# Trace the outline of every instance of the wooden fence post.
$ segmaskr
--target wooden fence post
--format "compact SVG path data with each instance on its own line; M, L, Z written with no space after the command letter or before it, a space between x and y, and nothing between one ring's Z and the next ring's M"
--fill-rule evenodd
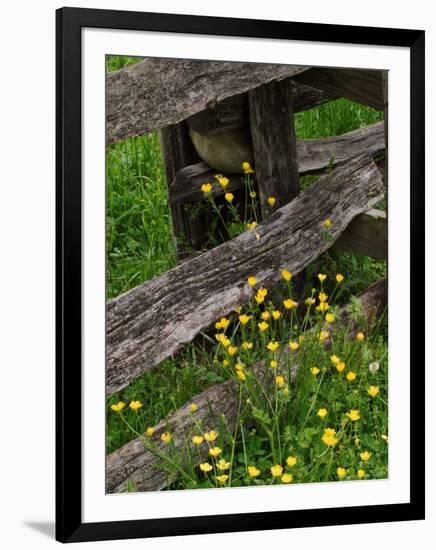
M291 87L288 79L266 84L253 89L248 92L250 122L255 163L256 178L258 183L261 206L264 217L274 210L283 206L299 194L299 178L296 149L296 141L294 125ZM272 206L268 204L268 197L275 197L276 203Z
M185 120L177 124L168 126L160 130L161 149L165 173L168 189L178 173L182 168L196 163L200 160L190 138L188 127ZM177 256L178 260L187 254L186 247L187 235L196 233L196 222L187 218L183 206L169 201L171 215L173 234Z

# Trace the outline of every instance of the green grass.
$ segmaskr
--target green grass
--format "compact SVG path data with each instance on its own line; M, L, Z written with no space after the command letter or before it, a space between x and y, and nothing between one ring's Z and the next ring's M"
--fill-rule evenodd
M107 297L112 298L173 267L176 261L174 245L171 234L171 224L158 133L132 139L110 146L107 153ZM189 347L174 359L169 359L136 380L125 389L108 399L108 412L115 401L140 400L144 405L137 414L127 409L125 413L140 432L160 420L207 387L224 379L222 372L216 369L209 356L202 354L193 357L193 345ZM338 135L383 119L382 113L344 99L341 99L295 115L297 138L306 139ZM317 272L324 271L331 279L339 270L347 277L341 298L342 303L380 277L386 275L386 263L362 256L329 250L306 269L306 293L315 284ZM111 452L134 437L117 415L108 413L107 450ZM137 62L140 58L121 56L108 56L106 61L107 71L118 70L127 65ZM384 337L374 349L382 356L387 345ZM309 185L314 178L304 178L303 186ZM386 334L382 329L379 339ZM195 344L198 351L198 339Z

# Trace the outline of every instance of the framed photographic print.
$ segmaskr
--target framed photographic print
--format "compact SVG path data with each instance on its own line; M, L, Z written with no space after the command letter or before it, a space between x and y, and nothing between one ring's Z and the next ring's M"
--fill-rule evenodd
M66 542L420 519L424 519L424 380L423 376L424 170L424 31L65 8L57 13L57 539Z

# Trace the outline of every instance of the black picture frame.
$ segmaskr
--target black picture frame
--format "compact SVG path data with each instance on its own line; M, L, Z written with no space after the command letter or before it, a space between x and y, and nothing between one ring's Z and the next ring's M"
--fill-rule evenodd
M72 542L213 533L346 524L399 521L424 519L424 373L422 366L424 359L424 280L424 82L425 32L418 30L349 26L149 13L71 8L63 8L56 11L56 127L57 229L56 292L57 347L56 412L56 540L63 542ZM410 202L411 222L411 316L410 401L411 405L410 498L409 503L336 508L224 515L82 523L81 416L80 412L82 343L81 324L82 312L81 145L81 31L83 27L276 39L392 46L410 48L411 64L410 90L411 94Z

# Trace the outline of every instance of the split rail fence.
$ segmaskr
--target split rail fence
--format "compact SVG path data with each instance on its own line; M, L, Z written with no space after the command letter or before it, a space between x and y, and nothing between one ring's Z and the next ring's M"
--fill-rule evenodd
M252 291L246 284L247 276L254 274L260 284L270 287L276 283L283 267L297 274L331 246L344 250L387 260L387 220L385 212L374 207L386 196L387 176L387 77L385 71L324 68L190 60L148 59L106 76L106 139L108 145L127 138L159 130L167 184L173 231L179 262L175 268L140 285L107 303L106 394L111 395L173 354L216 320L252 299ZM249 137L245 145L248 157L255 167L255 184L260 200L263 220L256 228L209 250L204 249L208 223L207 215L192 217L189 208L203 198L200 188L202 183L213 183L213 196L222 201L223 190L214 177L218 171L208 164L209 144L224 147L231 133ZM385 121L337 137L309 140L296 140L293 114L341 97L348 98L385 112ZM167 480L153 465L153 457L138 438L110 454L107 460L107 491L114 492L124 491L129 480L138 490L164 489ZM211 421L208 410L225 416L230 426L235 414L234 392L230 381L208 389L192 401L211 405L200 408L206 428ZM387 301L387 282L381 279L360 295L365 315L370 320L384 311ZM189 419L189 403L156 426L156 433L170 428L176 445L180 444ZM240 174L224 173L230 180L227 190L242 198L245 191ZM300 176L321 173L320 178L304 191L300 191ZM323 235L322 224L328 217L332 222L329 240ZM267 204L269 195L278 198L273 213Z

